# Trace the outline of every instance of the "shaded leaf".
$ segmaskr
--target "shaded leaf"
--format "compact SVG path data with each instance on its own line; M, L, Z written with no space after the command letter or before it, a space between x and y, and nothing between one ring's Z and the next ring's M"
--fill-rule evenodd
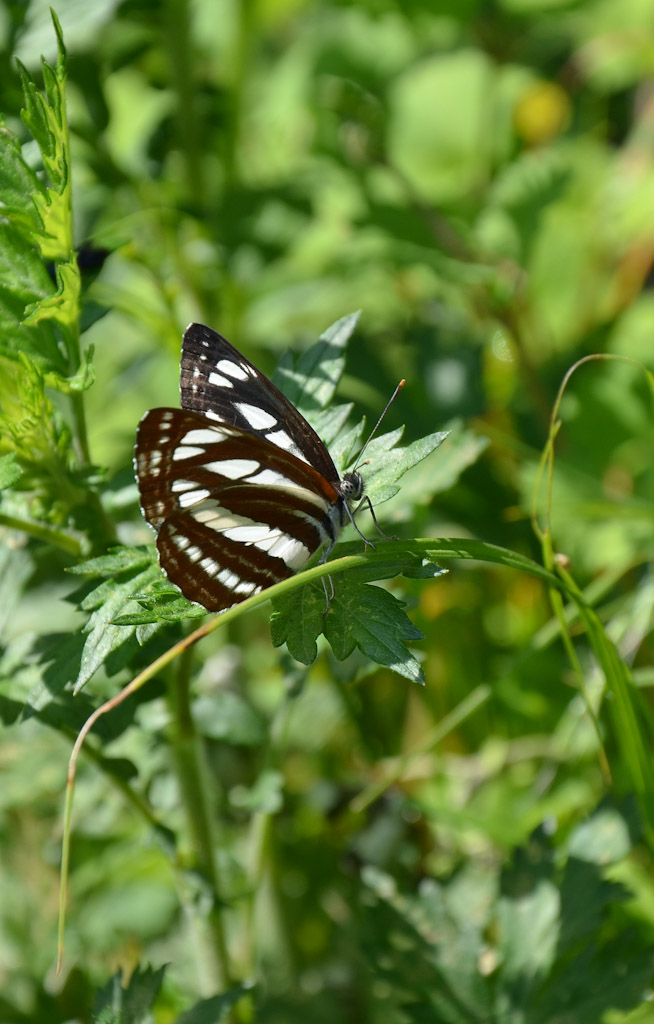
M274 647L286 642L290 655L303 664L311 664L317 656L317 637L323 632L337 659L342 660L349 656L356 647L365 655L378 664L388 667L413 681L422 682L423 678L419 663L406 647L404 641L421 639L423 634L413 626L403 610L403 603L384 590L357 582L348 574L334 580L335 592L326 615L326 598L322 587L313 583L274 600L271 621L271 633ZM388 565L380 575L397 575L401 569L396 565ZM381 578L371 566L375 578ZM365 566L362 575L366 578Z
M393 505L393 519L409 519L417 505L429 505L434 496L450 489L457 483L463 472L477 461L490 444L489 439L478 434L474 431L462 428L460 423L447 423L449 432L447 442L443 447L427 455L418 472L409 472L403 482L401 490Z
M404 611L404 603L383 589L358 583L345 577L338 580L337 590L338 600L334 601L325 620L324 631L337 659L341 660L349 655L355 646L365 655L378 664L385 666L415 682L424 682L424 677L418 661L405 646L405 641L422 639L424 635L413 625Z
M240 694L224 689L219 689L210 695L200 697L193 703L193 715L198 732L206 736L236 745L251 746L257 747L264 743L266 736L265 721Z
M219 1024L226 1019L230 1009L241 997L251 990L252 986L240 985L220 995L201 1000L177 1019L175 1024Z
M359 312L340 318L321 335L319 341L300 357L293 366L292 357L287 356L282 360L273 377L273 381L293 404L304 413L326 408L333 398L345 365L345 347L359 319Z
M389 1015L395 1010L413 1024L435 1020L448 1024L508 1020L523 1024L547 1024L574 1015L575 1022L595 1024L613 1010L629 1011L640 1005L654 970L651 954L639 947L634 933L615 933L611 909L627 895L620 887L603 880L598 865L570 858L559 871L549 841L537 834L526 847L518 850L511 866L499 874L493 866L470 865L445 883L425 879L418 892L404 892L390 875L366 866L362 875L370 897L363 900L362 941L372 977L386 983Z
M312 664L317 656L316 638L323 632L325 605L325 596L323 591L316 586L305 586L275 599L270 622L272 643L276 648L286 642L290 655L301 663L307 665Z
M150 968L139 968L132 974L126 988L122 984L122 975L119 973L113 976L106 986L98 992L95 1003L93 1018L94 1024L148 1024L152 1020L151 1011L162 984L166 968L162 967L155 971Z

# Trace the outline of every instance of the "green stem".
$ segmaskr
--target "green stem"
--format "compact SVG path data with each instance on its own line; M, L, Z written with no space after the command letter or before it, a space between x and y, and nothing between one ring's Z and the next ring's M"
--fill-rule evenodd
M229 114L226 126L224 154L224 168L226 195L229 196L236 183L237 176L238 150L242 114L243 92L251 46L255 13L253 0L242 0L237 4L238 20L232 63L234 71L230 96Z
M606 784L611 786L612 778L611 771L602 736L599 720L590 694L586 685L586 679L569 631L564 604L560 592L553 588L549 588L550 602L559 625L561 639L577 681L577 686L583 700L597 739L600 765ZM578 591L579 596L583 601L583 595ZM577 609L582 614L578 604Z
M83 398L82 394L78 393L74 393L70 397L74 427L74 434L79 457L82 464L89 465L91 463L87 424Z
M188 647L181 655L178 674L173 678L168 674L170 684L168 689L169 703L173 712L174 720L172 743L182 795L200 869L208 881L213 895L213 906L209 916L209 926L217 972L220 976L219 983L224 988L230 987L233 982L221 908L223 904L222 889L215 853L216 845L211 808L212 804L210 783L200 738L197 733L191 710L190 691L190 671L193 653Z
M84 552L81 542L65 532L38 523L17 518L0 512L0 525L19 531L44 542L62 549L76 557L81 557Z
M61 172L63 187L61 194L65 209L64 227L65 235L61 240L62 250L66 254L62 262L66 262L76 267L76 252L74 246L73 205L71 171L70 135L67 115L66 88L67 73L65 59L58 71L62 113L60 127L61 156L64 166ZM79 321L81 294L81 285L78 271L74 278L76 287L76 313L65 326L62 333L67 349L69 369L72 376L80 370L81 355ZM91 461L83 396L78 391L70 395L76 445L81 462L88 465Z
M613 722L615 737L630 774L630 780L639 802L649 842L654 843L654 813L652 809L652 798L654 794L654 770L651 757L651 739L646 730L647 717L642 710L641 698L634 686L629 668L622 659L594 610L587 605L574 580L561 564L558 570L578 608L588 636L598 662L604 673L608 698L606 703Z
M274 812L258 811L253 814L250 824L247 847L248 878L251 893L247 906L245 928L245 959L247 974L256 975L255 953L258 947L256 936L256 908L257 896L261 891L267 866L270 865L270 857L272 837L271 830ZM295 699L303 687L297 686L292 689L287 689L284 699L278 707L269 728L266 748L261 763L260 774L277 769L281 751L284 749L289 717ZM281 946L288 951L292 945L287 933L281 936ZM273 878L270 883L276 886L272 897L277 899L277 887ZM305 669L301 673L302 679L306 678L307 673ZM282 920L281 913L277 919Z
M168 50L177 99L177 109L176 113L178 141L183 159L187 191L190 201L203 205L206 193L203 170L203 149L198 114L197 94L193 74L194 62L190 35L191 13L189 0L166 0L166 15L168 42Z

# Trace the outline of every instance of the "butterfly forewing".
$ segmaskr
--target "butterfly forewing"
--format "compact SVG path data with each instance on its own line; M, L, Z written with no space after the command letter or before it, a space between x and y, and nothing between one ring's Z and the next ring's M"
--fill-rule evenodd
M264 439L296 456L332 482L338 482L338 474L329 453L320 438L307 421L270 380L219 334L207 326L194 323L187 328L183 338L180 381L181 403L183 409L199 413L217 422L233 425L254 436Z
M135 452L135 463L144 515L156 531L160 562L170 580L188 597L217 612L295 573L322 543L333 541L343 522L344 500L337 489L338 476L333 483L312 465L253 431L195 411L161 408L146 413L139 427Z

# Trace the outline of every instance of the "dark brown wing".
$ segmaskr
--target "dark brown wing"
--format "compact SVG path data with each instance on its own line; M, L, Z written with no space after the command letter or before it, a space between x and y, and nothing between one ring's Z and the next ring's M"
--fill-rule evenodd
M337 484L339 477L330 455L321 439L302 415L274 384L224 338L214 330L202 324L192 323L185 331L182 348L180 388L182 408L205 416L217 422L228 424L269 442L310 465L332 483Z
M217 612L295 573L322 543L333 540L341 525L343 497L321 473L290 452L240 427L214 421L199 413L163 407L146 412L138 428L134 460L144 516L156 531L161 565L169 579L189 598Z

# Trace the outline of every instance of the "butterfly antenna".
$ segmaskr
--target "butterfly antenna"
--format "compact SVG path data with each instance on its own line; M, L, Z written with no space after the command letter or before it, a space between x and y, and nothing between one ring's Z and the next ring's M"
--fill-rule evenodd
M383 410L376 424L367 439L363 447L360 452L355 465L353 471L357 468L368 446L375 435L389 408L399 393L405 385L406 381L403 378L398 384Z

